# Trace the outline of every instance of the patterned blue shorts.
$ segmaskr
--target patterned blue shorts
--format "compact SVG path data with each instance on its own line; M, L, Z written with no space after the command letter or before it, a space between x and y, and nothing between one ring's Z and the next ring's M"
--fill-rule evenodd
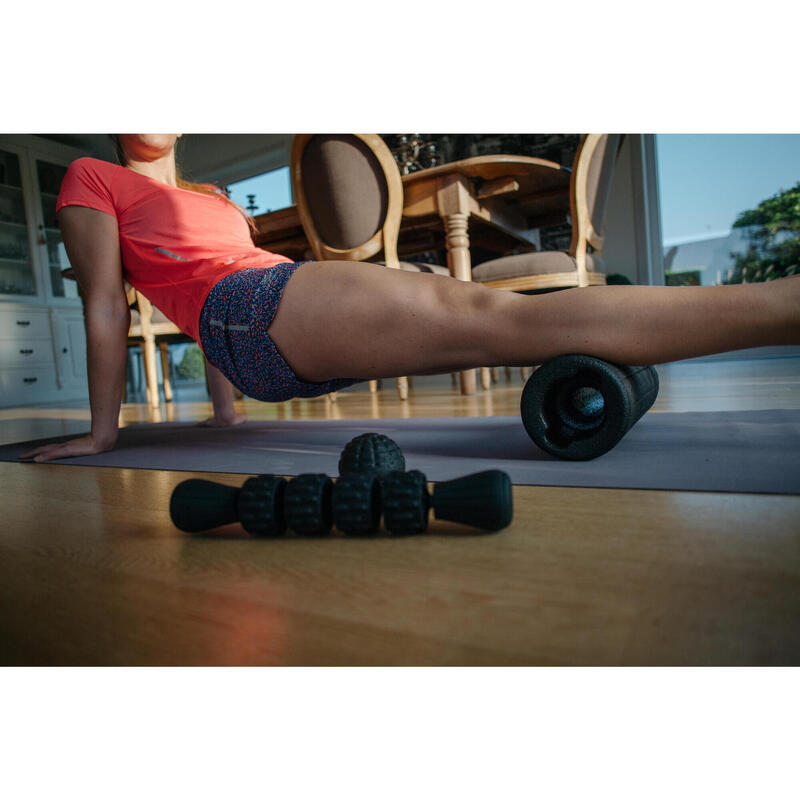
M207 359L223 373L231 383L249 397L266 402L279 402L298 397L315 397L352 385L362 379L335 379L320 383L308 383L300 381L273 343L267 332L278 307L286 283L300 264L305 262L283 263L267 268L250 268L237 271L225 277L215 285L206 299L200 318L200 342Z

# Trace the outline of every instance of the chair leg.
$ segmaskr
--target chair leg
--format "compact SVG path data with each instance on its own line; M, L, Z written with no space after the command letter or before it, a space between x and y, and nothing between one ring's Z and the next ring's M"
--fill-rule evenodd
M512 371L510 367L506 366L504 369L505 373L505 376L507 381L511 381L512 377Z
M497 383L499 380L499 371L497 367L492 367L490 371L491 373L491 378L493 383Z
M475 393L476 389L476 377L474 368L473 369L465 370L459 373L461 392L464 395L470 395Z
M128 383L129 363L128 351L126 349L126 354L125 375L123 383L121 403L123 404L127 402L127 387Z
M162 341L157 343L161 359L165 400L168 403L173 401L173 395L170 378L170 371L168 342Z
M149 336L144 338L142 345L142 352L145 371L148 404L153 408L158 408L160 404L158 388L157 372L156 367L156 350L154 337Z
M480 370L481 385L484 390L490 389L491 385L491 373L489 368L483 367Z
M405 401L408 396L408 379L405 377L397 377L397 386L398 394L401 400Z
M370 380L369 383L369 389L370 393L376 393L378 390L378 381L376 380Z

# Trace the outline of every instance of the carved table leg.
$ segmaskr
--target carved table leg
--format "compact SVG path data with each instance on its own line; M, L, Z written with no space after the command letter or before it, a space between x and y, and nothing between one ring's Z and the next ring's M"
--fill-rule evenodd
M462 281L471 281L471 265L469 249L468 224L468 213L454 212L444 216L444 223L446 235L447 257L449 271L452 276ZM476 393L476 378L474 369L460 372L461 393L467 395Z

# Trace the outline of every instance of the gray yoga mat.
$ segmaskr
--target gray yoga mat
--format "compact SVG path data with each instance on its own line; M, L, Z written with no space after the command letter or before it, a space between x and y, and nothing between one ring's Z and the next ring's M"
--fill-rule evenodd
M294 475L315 472L337 476L339 452L351 438L371 430L392 437L403 449L408 469L419 469L432 481L446 480L491 468L506 470L515 484L561 486L800 494L800 410L772 410L735 412L647 413L612 451L590 462L562 462L539 450L528 437L518 417L381 419L326 421L252 421L232 428L214 429L198 427L190 423L135 424L121 429L116 449L99 455L60 460L58 464L188 471ZM10 461L35 445L34 441L0 447L0 461Z

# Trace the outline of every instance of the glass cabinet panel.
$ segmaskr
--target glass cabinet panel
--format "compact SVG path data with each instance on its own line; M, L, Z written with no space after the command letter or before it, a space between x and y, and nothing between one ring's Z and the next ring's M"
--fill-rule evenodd
M19 157L13 153L0 150L0 294L27 295L36 295L36 289L28 236L27 219L24 200Z
M54 297L78 297L77 284L74 280L63 279L61 272L70 267L60 233L56 212L56 203L61 184L68 167L36 159L36 169L40 192L43 227L40 243L46 244L51 290Z

